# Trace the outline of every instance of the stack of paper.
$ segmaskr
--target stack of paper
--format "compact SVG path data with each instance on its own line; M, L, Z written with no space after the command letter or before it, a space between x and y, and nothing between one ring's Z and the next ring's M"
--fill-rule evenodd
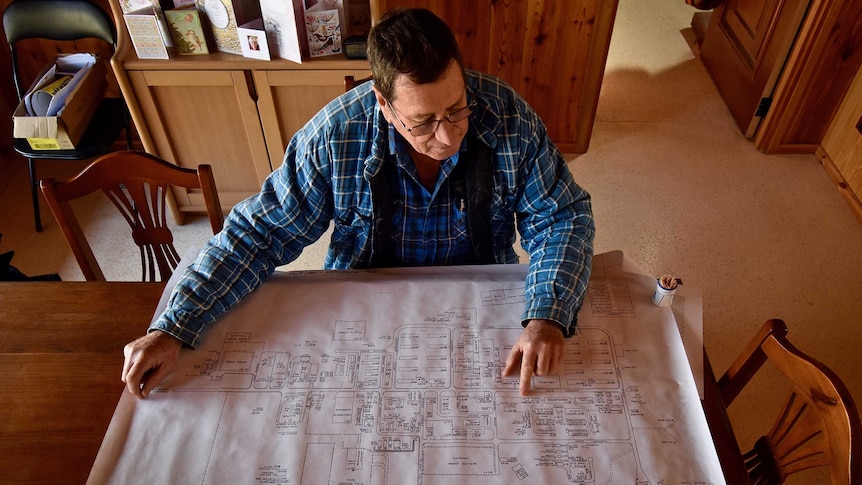
M65 104L66 98L88 70L95 62L96 58L92 54L81 53L58 58L56 64L46 72L44 76L40 79L35 88L25 95L24 100L28 116L58 116Z

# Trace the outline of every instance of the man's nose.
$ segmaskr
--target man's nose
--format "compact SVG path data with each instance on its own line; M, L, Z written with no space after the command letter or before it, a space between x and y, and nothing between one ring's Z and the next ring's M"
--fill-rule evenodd
M435 136L437 140L446 145L449 146L453 145L458 136L456 132L456 128L454 124L447 121L442 121L435 132Z

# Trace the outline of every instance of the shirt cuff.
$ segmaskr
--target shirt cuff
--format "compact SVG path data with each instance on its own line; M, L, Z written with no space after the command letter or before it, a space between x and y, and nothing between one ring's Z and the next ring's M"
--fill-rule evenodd
M573 310L567 305L560 301L548 298L538 298L529 302L522 318L521 326L526 326L529 321L535 319L541 319L553 321L559 325L563 331L564 336L568 338L574 335L577 321L577 310Z
M181 341L186 345L194 349L198 346L200 337L199 334L193 332L182 326L175 323L171 322L162 316L158 318L155 322L151 324L147 332L151 332L157 330L168 334Z

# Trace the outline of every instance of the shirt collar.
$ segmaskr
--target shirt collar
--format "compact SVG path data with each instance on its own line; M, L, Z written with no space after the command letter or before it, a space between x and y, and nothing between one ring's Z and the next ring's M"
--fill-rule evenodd
M466 70L467 96L468 102L475 102L476 106L470 116L469 134L493 149L497 144L497 137L495 134L503 123L502 119L492 107L492 103L499 103L499 98L485 96L483 91L479 90L481 78L484 75L478 71Z
M374 102L374 126L372 130L372 144L370 156L365 161L365 165L364 176L366 180L370 180L380 171L383 162L389 152L390 142L392 135L390 132L391 126L386 120L378 103Z

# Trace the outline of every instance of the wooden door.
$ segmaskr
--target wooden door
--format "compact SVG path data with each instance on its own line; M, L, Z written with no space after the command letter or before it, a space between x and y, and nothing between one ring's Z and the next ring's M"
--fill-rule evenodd
M702 45L701 58L740 129L747 138L753 137L765 111L760 109L762 99L769 99L805 15L809 0L727 0L714 10ZM767 100L762 108L768 109Z
M240 201L259 192L262 182L271 170L250 79L246 78L246 71L167 71L127 71L146 128L141 135L147 151L181 166L195 168L200 164L208 164L212 166L221 203L228 210ZM191 193L186 195L177 193L176 201L179 210L185 212L206 212L201 194Z

